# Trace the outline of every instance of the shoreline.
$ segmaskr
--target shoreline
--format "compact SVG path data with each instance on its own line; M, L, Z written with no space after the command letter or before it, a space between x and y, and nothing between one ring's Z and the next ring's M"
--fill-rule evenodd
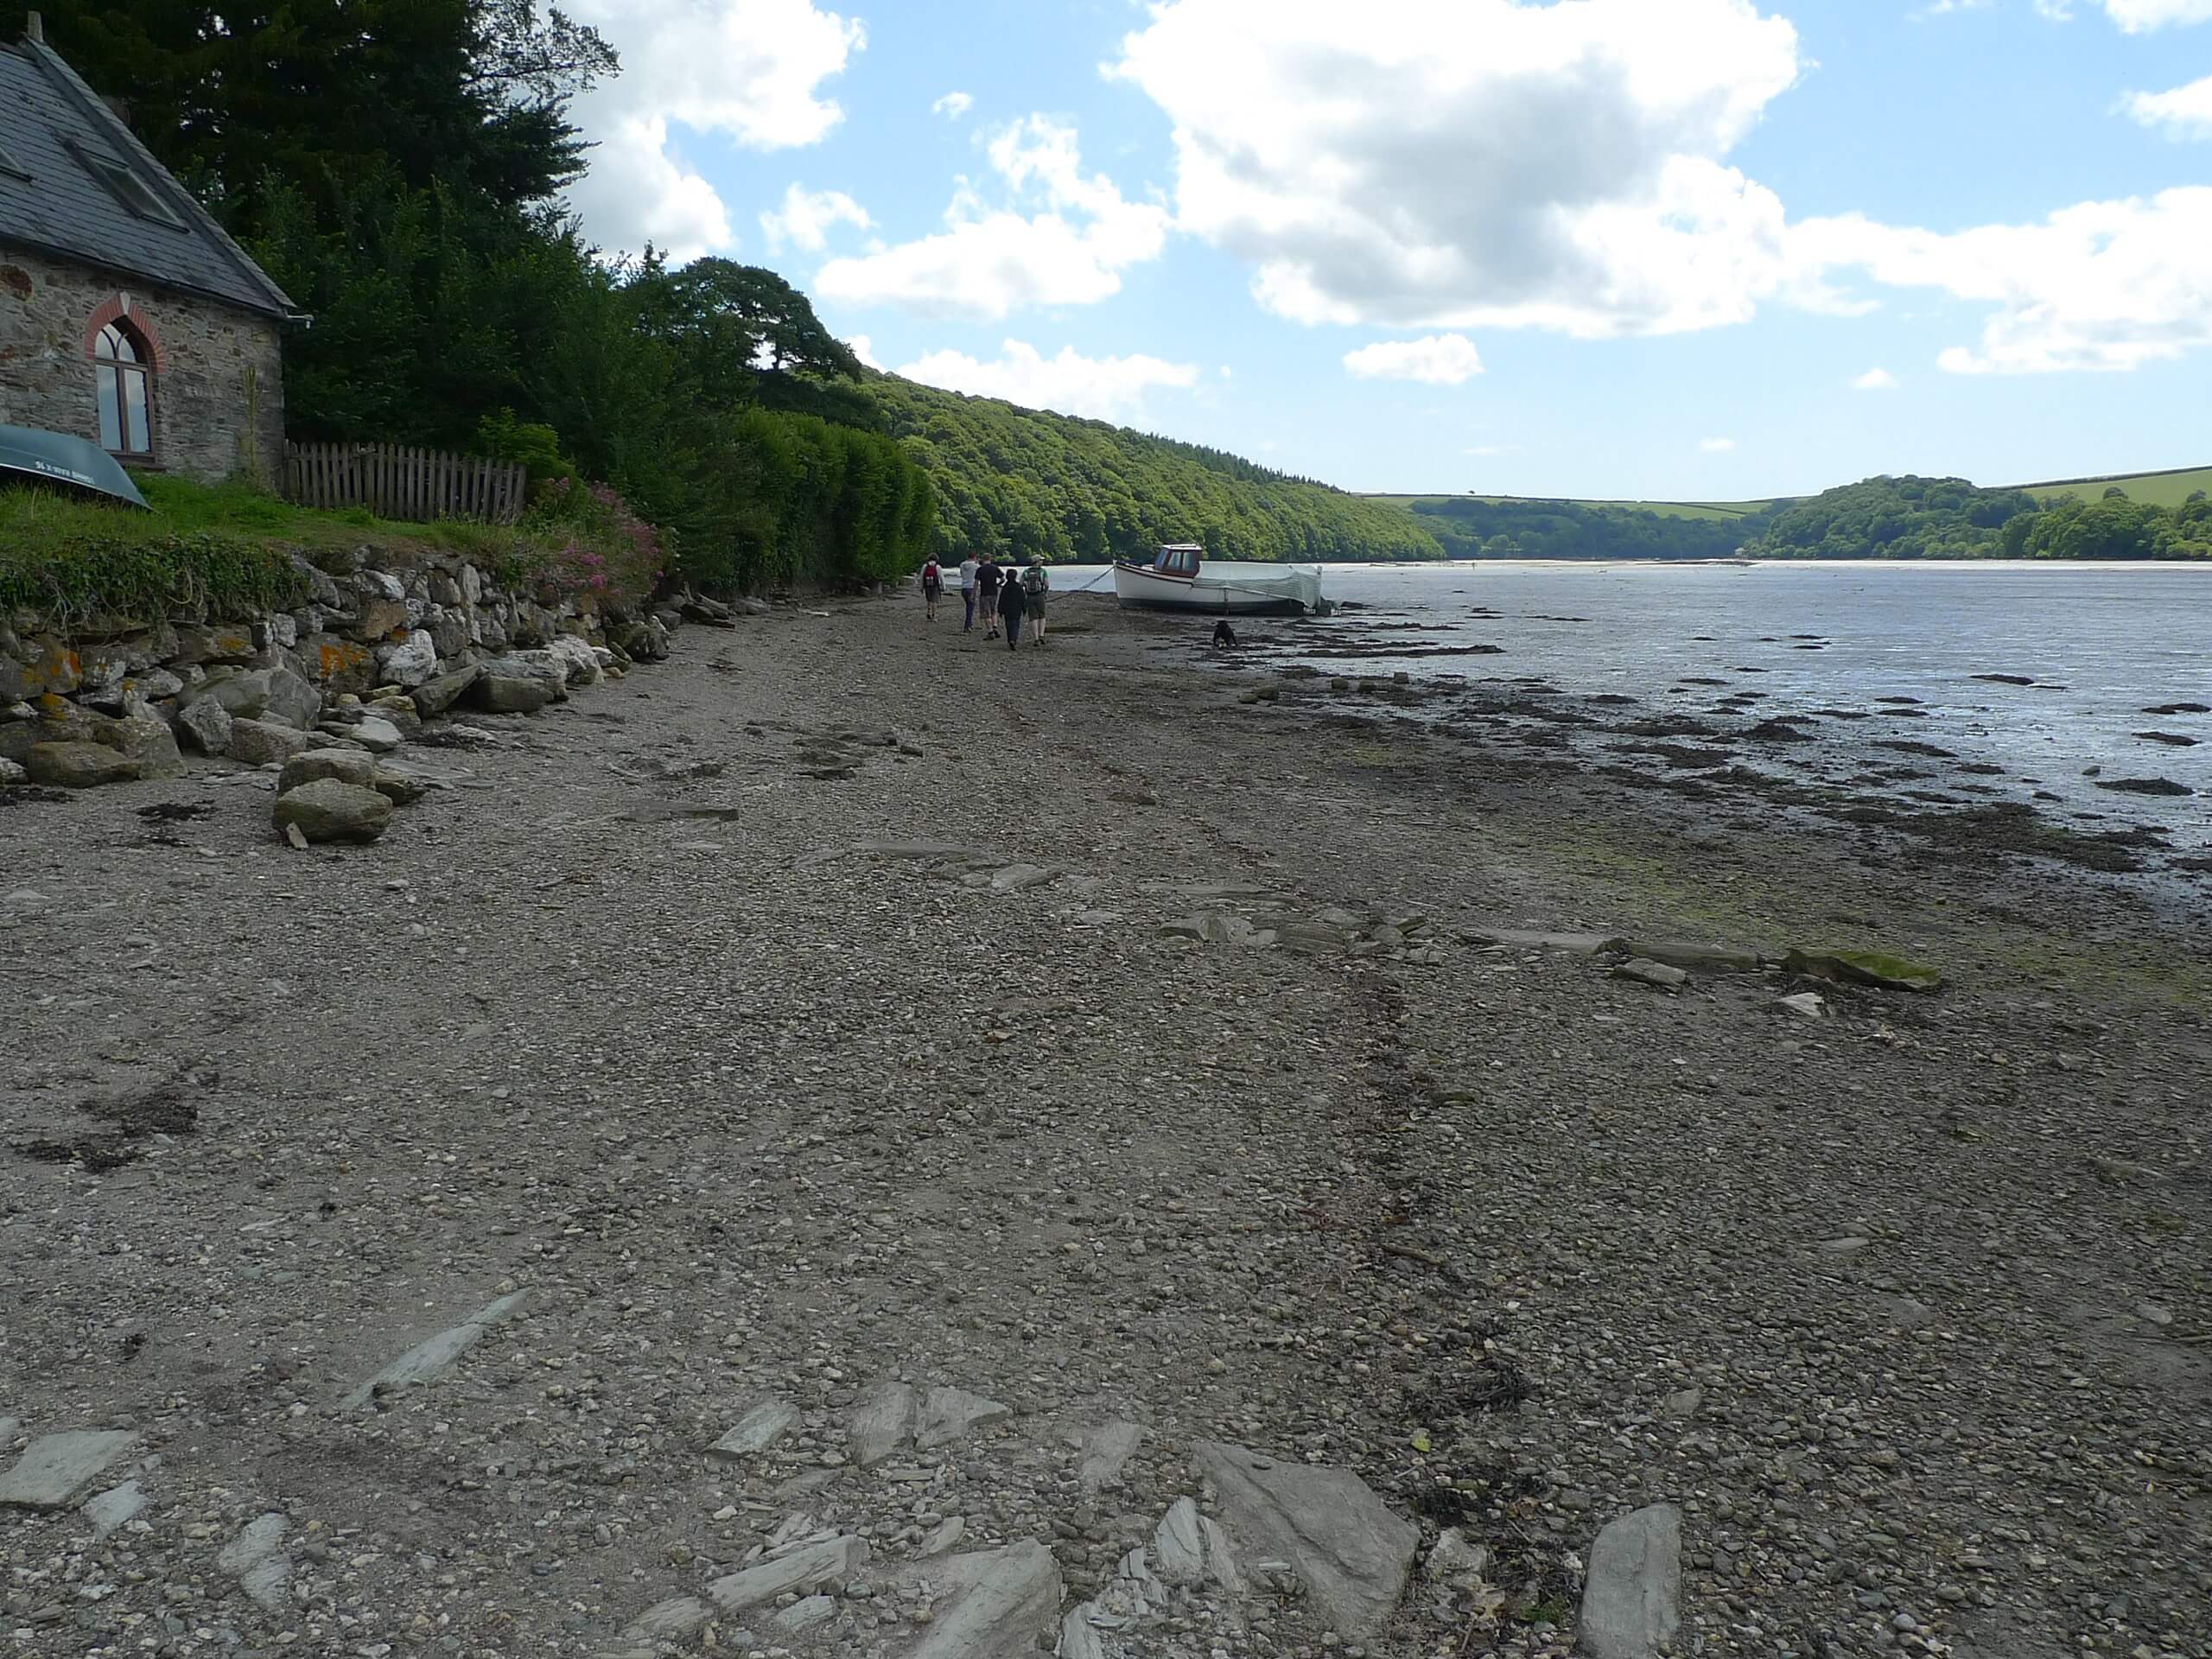
M73 1510L0 1532L11 1584L72 1562L117 1591L35 1622L35 1586L9 1604L37 1659L120 1645L182 1585L254 1638L350 1645L429 1622L474 1659L588 1659L795 1538L866 1539L868 1596L836 1580L794 1631L766 1605L721 1617L724 1644L909 1659L946 1618L923 1596L952 1517L963 1551L1021 1551L1056 1618L1100 1598L1180 1497L1235 1522L1210 1444L1353 1478L1416 1535L1408 1569L1458 1527L1501 1602L1501 1627L1435 1580L1382 1586L1388 1616L1354 1627L1308 1597L1179 1586L1166 1612L1238 1658L1467 1652L1564 1659L1596 1529L1645 1503L1681 1510L1683 1644L1736 1655L1924 1648L2040 1659L2091 1640L2194 1654L2212 1641L2196 1508L2212 1484L2212 1366L2202 1270L2212 969L2202 938L2125 893L1968 850L1859 862L1863 840L1632 788L1552 752L1437 734L1385 691L1364 715L1205 671L1202 626L1055 596L1048 647L1020 654L922 621L918 600L843 601L677 633L671 660L538 713L445 728L433 789L372 849L295 853L270 841L264 774L213 767L7 812L13 868L0 985L21 1054L0 1076L0 1225L30 1294L0 1338L0 1399L24 1435L99 1427L143 1437L143 1528L91 1539ZM1933 995L1840 984L1711 956L1673 986L1504 930L1728 944L1881 947L1943 971ZM171 1089L197 1116L105 1173L18 1154L98 1104ZM868 1453L868 1414L898 1386L967 1391L991 1408L950 1441ZM217 1554L263 1516L296 1589L278 1611L253 1606ZM420 1343L475 1332L423 1383L350 1402ZM763 1402L791 1413L756 1451L708 1455ZM1108 1476L1079 1452L1116 1422L1144 1433ZM149 837L141 807L204 806Z

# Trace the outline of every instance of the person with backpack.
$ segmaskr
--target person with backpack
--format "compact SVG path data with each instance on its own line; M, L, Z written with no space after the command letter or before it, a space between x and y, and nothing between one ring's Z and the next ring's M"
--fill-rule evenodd
M922 594L925 602L925 620L933 623L936 619L944 586L942 570L937 559L932 555L922 569L920 580Z
M972 552L964 557L958 569L964 609L963 633L972 631L976 606L979 561Z
M1026 606L1026 595L1022 583L1009 570L999 591L999 615L1003 620L1007 642L1010 650L1018 648Z
M1003 579L1003 573L995 556L986 553L977 570L978 607L986 624L986 640L999 638L999 598Z
M1033 556L1031 563L1022 573L1019 585L1023 594L1024 611L1029 621L1033 645L1042 647L1046 632L1046 602L1050 586L1048 573L1040 556Z

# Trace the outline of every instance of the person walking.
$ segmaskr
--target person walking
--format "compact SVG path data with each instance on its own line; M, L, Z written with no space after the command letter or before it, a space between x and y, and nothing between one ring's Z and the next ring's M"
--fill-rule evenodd
M999 603L1001 617L1003 620L1007 642L1010 649L1018 649L1027 598L1022 584L1010 574L1000 589Z
M986 553L977 570L977 603L987 629L985 639L989 639L999 638L999 601L1002 581L1002 573L995 556Z
M958 569L959 577L964 607L963 633L972 631L976 605L979 563L975 555L971 553L964 557Z
M931 556L925 563L921 571L921 588L925 605L925 620L932 623L936 620L944 585L942 569L935 557Z
M1040 556L1033 556L1031 563L1022 573L1020 583L1024 602L1023 607L1030 626L1033 645L1042 647L1046 632L1046 603L1050 587L1049 575Z

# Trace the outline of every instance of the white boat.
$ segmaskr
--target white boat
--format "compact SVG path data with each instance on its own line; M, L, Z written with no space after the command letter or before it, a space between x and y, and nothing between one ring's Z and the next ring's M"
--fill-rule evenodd
M1158 558L1149 565L1116 560L1113 568L1116 598L1123 607L1192 612L1211 615L1287 615L1326 614L1330 607L1320 591L1319 569L1305 570L1285 565L1203 561L1203 549L1194 544L1162 545Z

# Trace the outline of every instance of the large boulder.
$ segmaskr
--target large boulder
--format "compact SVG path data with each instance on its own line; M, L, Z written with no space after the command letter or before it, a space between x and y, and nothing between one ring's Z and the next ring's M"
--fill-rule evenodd
M48 693L63 694L76 690L82 676L80 658L55 636L40 635L16 641L13 652L0 652L0 704L30 700Z
M351 693L357 695L365 692L376 683L376 664L373 652L366 646L326 631L302 635L296 648L312 678L331 696Z
M458 670L424 682L415 688L411 695L419 716L432 717L444 714L476 683L483 671L478 664L471 663Z
M236 719L258 720L267 712L270 697L270 681L267 671L223 671L213 676L188 696L188 702L213 701Z
M32 702L15 705L16 717L0 722L0 756L28 766L31 747L41 744L94 741L102 718L56 695L46 694Z
M31 747L26 766L29 778L35 783L64 788L85 788L133 780L140 776L140 763L115 747L95 741L42 742Z
M599 682L603 675L597 656L588 641L574 634L563 633L555 636L542 654L560 663L564 668L567 685L572 687L590 685ZM542 653L526 653L534 658Z
M175 723L176 735L202 753L213 756L227 753L232 740L233 719L228 710L214 699L203 699L187 704L179 709Z
M383 683L411 688L435 676L438 664L439 650L429 631L417 627L403 639L378 648L377 658Z
M512 656L485 662L480 675L469 690L475 706L493 713L530 713L566 698L565 670L555 665L550 669Z
M440 609L430 614L425 624L440 659L449 659L461 656L470 642L470 628L466 613L458 609Z
M395 809L391 801L381 792L329 777L311 781L278 795L273 807L274 822L280 831L295 825L309 842L372 842L385 833Z
M280 796L313 782L330 779L361 788L372 787L377 768L376 759L364 749L332 747L306 750L285 761L277 784Z
M181 622L176 626L176 647L168 658L171 663L194 664L241 664L250 660L256 648L251 626L241 625L204 625Z
M101 725L94 741L115 749L137 764L137 777L148 779L182 777L186 769L175 739L167 723L138 705L134 712Z
M247 765L257 766L288 760L293 756L321 745L316 737L276 723L249 719L233 721L229 757Z
M320 716L323 702L323 692L289 665L276 665L263 671L267 689L265 709L267 715L302 730L312 729Z
M370 643L386 639L410 624L404 585L395 577L382 570L361 570L353 578L355 614L345 631L354 639Z

